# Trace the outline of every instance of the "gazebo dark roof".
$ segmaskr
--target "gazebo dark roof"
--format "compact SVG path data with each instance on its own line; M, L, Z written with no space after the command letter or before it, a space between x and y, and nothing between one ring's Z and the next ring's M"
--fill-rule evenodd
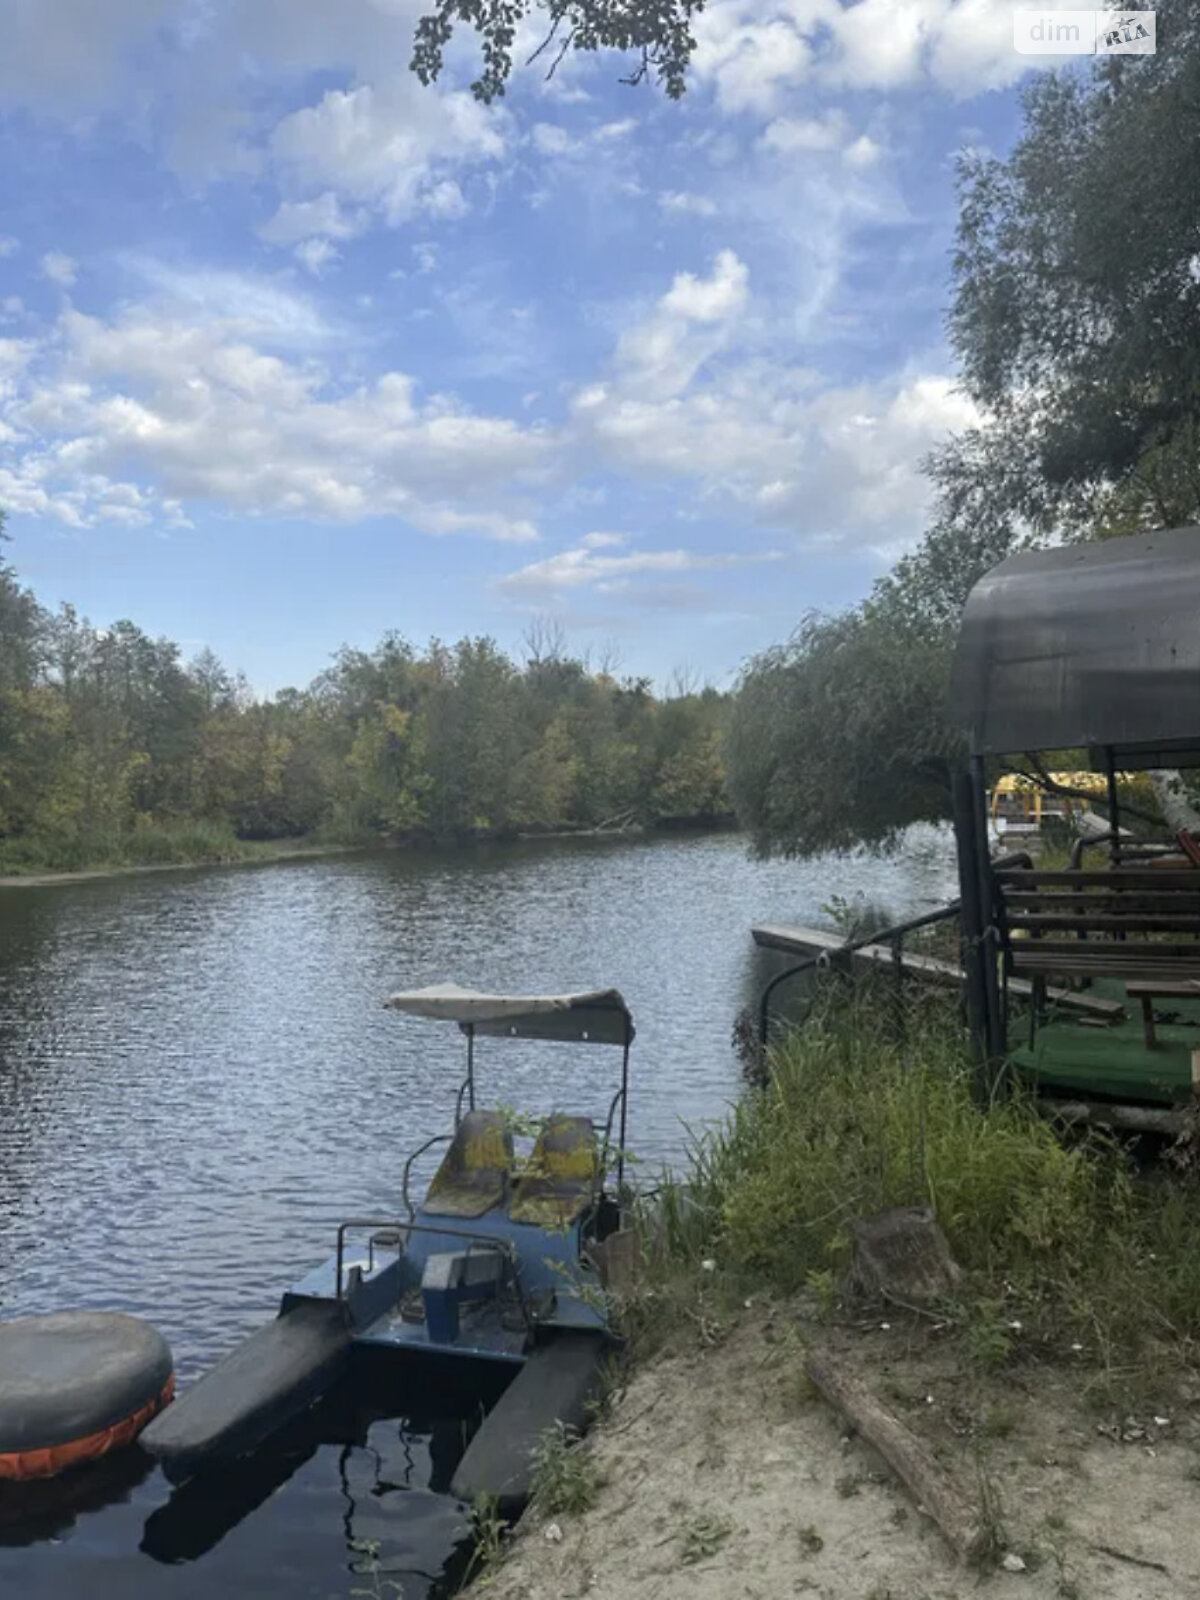
M1096 753L1110 748L1118 768L1200 765L1200 526L1107 541L1025 552L1009 557L977 583L967 601L952 675L952 717L967 732L973 755L1083 748Z

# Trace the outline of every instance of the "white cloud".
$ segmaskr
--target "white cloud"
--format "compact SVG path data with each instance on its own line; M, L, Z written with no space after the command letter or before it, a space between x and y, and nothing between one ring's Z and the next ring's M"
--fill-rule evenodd
M554 157L566 156L575 153L579 147L578 142L561 124L536 123L530 131L530 140L539 154Z
M724 249L717 256L712 276L705 280L685 271L677 275L670 289L661 302L663 310L688 320L709 323L731 316L744 305L747 293L748 269L732 250Z
M758 142L761 149L785 162L803 167L811 164L808 158L824 155L838 155L844 165L853 169L862 170L876 164L883 154L882 145L865 133L853 135L847 116L839 110L833 110L816 117L777 117L769 124Z
M843 153L843 160L849 165L856 168L863 168L875 164L882 156L882 147L867 135L863 134L846 147Z
M445 395L422 401L410 376L390 371L369 382L348 384L311 359L287 360L249 342L240 323L187 321L148 307L132 307L108 321L68 310L39 350L6 342L6 364L16 375L0 395L0 422L9 432L0 456L0 499L17 510L53 515L79 526L111 515L140 520L181 514L183 505L205 503L241 513L342 520L391 514L436 534L470 529L490 539L521 540L537 536L521 497L548 469L555 443L545 430L521 427L502 417L476 415Z
M410 75L390 77L380 88L366 83L347 90L328 90L319 103L287 115L273 130L269 150L285 184L293 189L318 189L376 209L388 223L398 224L424 208L445 214L449 170L497 160L505 153L509 123L506 114L483 107L465 93L430 94ZM460 192L455 205L464 206Z
M654 551L645 550L619 555L596 554L597 549L626 542L621 535L588 535L579 545L517 570L499 579L499 586L511 594L523 597L550 596L584 588L608 594L624 586L629 578L653 574L674 576L718 570L780 559L779 552L754 552L705 554L680 548Z
M665 191L658 196L658 207L668 215L710 217L717 213L718 207L711 198L690 192L680 191Z
M773 120L764 132L761 142L765 148L783 154L827 152L843 148L847 138L847 118L837 110L820 117L780 117Z
M137 255L124 258L125 268L154 292L154 304L168 309L180 319L201 324L222 323L237 327L242 333L269 340L274 344L302 347L317 346L333 338L337 332L310 297L280 278L252 273L173 264L151 256Z
M1006 0L858 0L848 5L836 0L716 0L696 21L697 48L694 63L699 80L712 86L721 110L770 117L793 90L806 86L875 91L897 90L928 82L960 97L1014 83L1040 59L1020 56L1012 47L1012 9Z
M728 0L702 12L693 26L697 44L692 66L699 80L712 82L720 108L729 113L748 112L768 116L786 90L809 76L814 54L799 24L785 7L783 15L763 15L776 7L749 0Z
M683 391L708 360L730 341L748 294L748 269L732 250L719 251L709 278L686 272L678 273L649 316L626 329L618 341L615 357L622 394L661 399ZM585 413L607 406L611 385L604 381L579 389L574 403L576 410Z
M320 277L327 267L340 258L340 253L327 237L313 237L307 239L297 246L294 253L297 259L313 276Z
M12 236L0 235L0 259L12 257L20 248L19 241Z
M420 208L425 214L441 220L460 219L468 214L469 207L457 181L444 179L424 189L420 197Z
M40 267L42 275L48 280L65 289L73 286L77 279L78 264L73 258L63 252L51 251L41 256Z
M315 237L323 237L335 240L345 240L353 237L362 230L366 220L361 213L346 214L337 195L330 189L313 199L283 202L270 220L259 229L259 235L264 241L283 246L293 245Z
M945 375L920 370L869 383L836 384L789 356L777 323L751 302L745 270L731 252L707 280L680 275L648 316L621 335L608 375L575 391L572 409L578 449L616 471L692 485L701 502L734 503L753 520L787 528L801 539L870 544L884 537L907 540L918 535L930 492L919 465L935 442L977 420L974 409ZM709 322L679 313L716 310L719 305L728 315Z

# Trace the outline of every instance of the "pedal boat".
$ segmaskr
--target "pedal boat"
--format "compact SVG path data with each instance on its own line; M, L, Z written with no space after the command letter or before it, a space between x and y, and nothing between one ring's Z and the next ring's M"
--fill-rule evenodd
M457 1024L466 1039L466 1074L456 1097L454 1128L413 1150L403 1171L400 1216L352 1217L338 1226L334 1255L283 1294L277 1319L253 1334L163 1412L141 1435L141 1443L175 1483L250 1452L344 1377L354 1362L408 1363L415 1382L464 1382L482 1374L508 1384L467 1449L452 1480L452 1493L468 1501L486 1494L512 1513L527 1499L535 1444L554 1423L581 1428L613 1338L599 1269L606 1241L620 1226L633 1018L617 990L542 996L498 996L446 984L394 995L383 1003L390 1011ZM602 1130L585 1116L556 1114L542 1120L529 1156L516 1157L510 1118L476 1106L475 1057L479 1037L603 1044L621 1048L621 1076ZM448 1145L422 1202L408 1197L414 1163L439 1142Z

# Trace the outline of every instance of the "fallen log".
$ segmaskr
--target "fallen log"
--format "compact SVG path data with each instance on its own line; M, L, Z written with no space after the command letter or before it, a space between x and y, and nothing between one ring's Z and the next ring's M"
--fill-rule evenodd
M831 1354L814 1350L804 1363L809 1379L828 1402L843 1415L857 1433L874 1447L912 1495L918 1507L934 1520L949 1545L963 1562L976 1562L988 1554L994 1540L975 1503L968 1499L922 1441L881 1405L874 1395Z

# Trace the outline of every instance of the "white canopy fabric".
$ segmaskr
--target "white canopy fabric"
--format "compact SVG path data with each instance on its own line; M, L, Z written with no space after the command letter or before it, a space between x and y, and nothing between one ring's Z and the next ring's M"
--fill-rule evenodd
M622 1045L634 1038L632 1019L621 994L616 989L543 996L494 996L449 982L392 995L383 1004L387 1008L430 1019L456 1022L464 1030L483 1035Z

